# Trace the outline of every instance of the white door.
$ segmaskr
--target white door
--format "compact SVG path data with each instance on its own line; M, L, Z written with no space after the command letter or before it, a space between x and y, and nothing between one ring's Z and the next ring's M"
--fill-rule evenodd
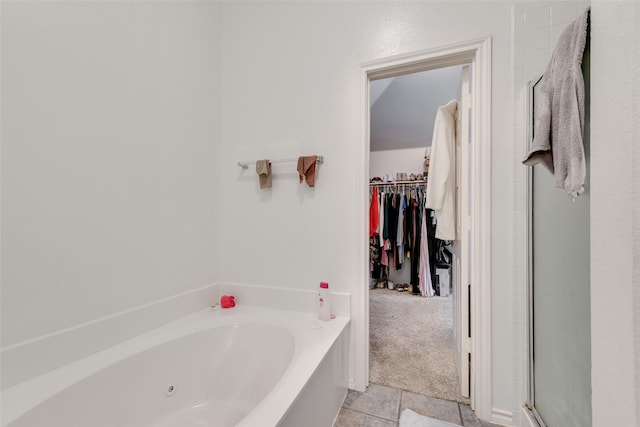
M454 253L452 266L453 272L453 308L456 361L462 396L470 397L472 359L471 358L470 299L471 290L470 273L471 251L471 226L469 157L472 134L470 130L471 122L471 103L470 65L465 65L462 70L461 93L457 118L456 149L456 231L457 239L453 245Z

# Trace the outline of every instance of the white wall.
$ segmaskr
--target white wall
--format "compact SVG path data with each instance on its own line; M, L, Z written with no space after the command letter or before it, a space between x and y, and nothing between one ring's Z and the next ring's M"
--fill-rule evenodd
M633 33L633 48L632 57L634 58L632 75L633 99L632 117L633 139L633 170L640 170L640 31L635 25ZM632 178L633 210L633 222L631 232L634 240L633 251L633 284L640 283L640 174L635 173ZM635 386L636 394L635 398L636 418L636 424L640 424L640 371L640 327L640 290L637 286L633 286L634 296L633 308L634 312L633 328L635 363ZM636 22L640 19L640 9L636 3L633 7L632 15ZM601 406L601 402L596 402Z
M512 393L512 358L513 340L512 315L512 183L513 138L511 127L513 101L508 83L510 76L511 2L418 2L232 2L223 4L222 101L222 143L220 161L222 192L221 276L230 281L313 289L320 280L327 280L336 291L354 292L357 288L359 272L357 225L367 220L357 207L357 192L364 186L353 165L366 161L357 147L364 133L359 64L396 54L417 51L488 36L493 36L493 133L492 220L492 281L493 406L510 414L515 404ZM254 170L244 172L235 165L238 160L267 158L286 158L310 153L324 154L326 162L320 166L316 188L312 190L298 183L294 164L274 165L274 187L270 190L259 190Z
M2 71L2 347L7 346L214 282L219 279L219 173L216 165L219 151L219 4L199 2L1 2Z
M640 425L640 364L638 354L640 347L640 294L638 287L640 276L640 239L638 202L640 195L640 187L637 176L640 159L639 145L640 101L637 96L640 86L638 47L640 10L637 2L608 2L594 1L592 6L591 61L592 208L591 213L592 354L593 426L625 426Z
M640 31L635 25L633 33L633 42L634 50L632 55L634 59L632 75L633 79L633 97L632 120L634 146L633 155L633 170L640 170ZM633 277L632 284L640 283L640 174L635 173L632 178L633 210L633 222L631 232L634 240L633 251ZM636 418L636 424L640 424L640 371L640 328L640 291L637 286L633 286L634 296L634 303L633 308L634 312L633 329L635 362L635 386L636 394L635 398ZM632 15L636 22L640 19L640 9L636 3L633 7ZM599 406L602 402L597 402Z
M422 148L415 148L379 151L371 151L369 157L369 174L370 178L391 174L394 180L397 172L406 172L408 177L411 173L416 174L424 174L424 156L426 147Z

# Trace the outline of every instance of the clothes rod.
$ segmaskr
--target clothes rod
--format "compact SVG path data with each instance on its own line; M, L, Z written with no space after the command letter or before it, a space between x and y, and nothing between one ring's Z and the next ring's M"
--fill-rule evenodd
M293 162L297 162L299 158L295 158L293 159L285 159L271 160L267 159L271 163L278 163ZM237 162L237 165L241 167L243 169L248 169L248 166L257 162L255 161L247 161L245 162ZM323 164L324 162L323 156L317 156L316 163L317 164Z
M382 182L377 182L379 181L369 183L370 186L382 186L389 185L387 186L400 185L427 185L429 181L421 180L406 180L408 181L404 181Z

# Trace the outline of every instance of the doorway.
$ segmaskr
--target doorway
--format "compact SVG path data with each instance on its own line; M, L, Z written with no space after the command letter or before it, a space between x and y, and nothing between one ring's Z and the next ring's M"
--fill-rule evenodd
M461 300L460 292L467 294L468 272L469 268L468 234L460 219L468 214L468 173L462 173L468 166L470 91L470 64L465 64L417 72L370 81L370 115L369 196L371 201L369 253L371 270L369 291L370 313L370 381L376 384L436 398L468 404L470 395L469 366L469 353L463 344L469 336L469 299ZM433 210L438 200L442 202L443 209ZM437 137L447 131L448 138ZM438 188L446 188L445 192L438 193Z
M469 302L469 338L466 344L472 353L470 376L470 402L479 417L486 419L491 418L491 387L490 256L490 158L491 152L490 143L491 39L486 38L407 55L403 55L376 61L362 65L363 135L361 146L363 159L361 167L361 218L369 213L368 189L369 185L369 133L370 127L369 104L369 89L371 81L410 73L466 64L471 64L472 96L472 111L471 115L474 125L471 129L473 143L469 147L469 177L471 195L469 199L470 213L468 223L470 227L469 238L469 251L475 256L469 270L469 279L472 291L466 294ZM369 384L370 379L369 352L370 348L369 333L370 308L369 303L369 238L368 221L363 221L360 229L362 246L358 248L359 259L362 263L360 281L361 285L355 295L354 314L355 347L354 358L354 390L364 391Z

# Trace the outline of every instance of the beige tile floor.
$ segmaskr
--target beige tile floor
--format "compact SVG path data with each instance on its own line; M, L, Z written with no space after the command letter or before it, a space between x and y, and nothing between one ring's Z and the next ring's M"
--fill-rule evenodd
M439 399L394 388L374 384L370 385L365 393L349 390L334 426L335 427L397 427L400 415L404 409L408 408L419 414L467 427L500 427L496 425L483 422L477 419L474 413L468 405L460 404L456 402Z

